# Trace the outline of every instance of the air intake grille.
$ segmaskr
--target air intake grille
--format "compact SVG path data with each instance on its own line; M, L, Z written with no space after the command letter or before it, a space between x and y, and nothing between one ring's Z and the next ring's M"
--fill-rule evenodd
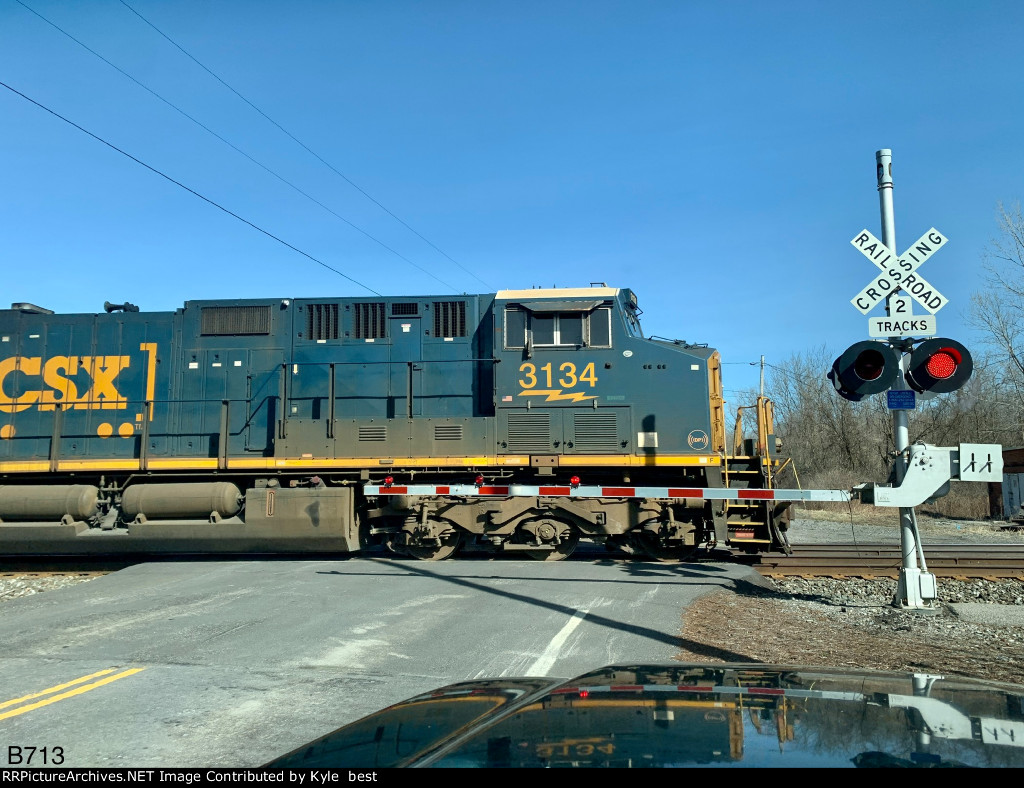
M271 326L271 306L235 306L233 307L202 307L201 312L201 335L238 335L269 334Z
M508 448L514 451L537 451L550 452L552 449L550 433L550 413L522 414L510 413L508 417Z
M307 312L307 330L306 337L311 340L317 340L338 339L339 335L338 319L339 313L339 308L337 304L310 304L306 306Z
M598 450L615 450L620 448L617 432L616 413L574 413L575 448L577 451Z
M463 425L460 424L456 425L434 425L434 440L461 440L463 437Z
M358 441L385 441L387 438L387 427L382 425L380 426L362 426L358 427Z
M414 316L418 314L418 303L412 302L414 303L393 303L391 309L391 314L394 316Z
M447 301L445 302L433 302L434 320L434 337L466 337L466 303L459 301Z
M357 303L353 305L354 315L353 335L357 338L386 338L385 304L381 301L376 303Z

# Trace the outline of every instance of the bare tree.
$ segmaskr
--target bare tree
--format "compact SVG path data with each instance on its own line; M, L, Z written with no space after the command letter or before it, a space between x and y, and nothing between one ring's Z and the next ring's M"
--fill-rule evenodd
M1024 216L1019 202L1008 208L999 203L997 218L1000 234L986 249L983 259L983 269L986 273L984 290L972 295L968 320L970 325L980 330L984 336L983 342L993 351L989 361L999 378L1000 389L999 396L1014 407L1016 423L1020 427L1024 413ZM1018 441L1022 438L1018 428Z

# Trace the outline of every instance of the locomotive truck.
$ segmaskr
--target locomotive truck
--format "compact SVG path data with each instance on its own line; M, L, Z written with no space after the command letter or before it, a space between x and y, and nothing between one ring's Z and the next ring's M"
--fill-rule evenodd
M770 402L757 400L757 439L737 439L727 451L720 354L708 345L644 336L636 294L627 288L592 287L508 290L482 295L351 298L293 298L189 301L173 312L145 312L131 304L105 304L102 313L61 314L24 302L0 311L0 555L61 554L310 552L345 553L382 547L420 559L444 559L465 546L554 561L570 555L581 539L663 560L679 560L711 547L748 552L786 550L787 504L770 500L774 476L783 464L772 429Z

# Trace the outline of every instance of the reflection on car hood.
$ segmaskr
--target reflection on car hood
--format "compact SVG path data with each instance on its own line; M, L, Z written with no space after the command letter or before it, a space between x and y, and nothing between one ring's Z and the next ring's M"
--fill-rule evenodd
M730 663L708 664L669 663L605 667L571 679L536 677L461 682L416 696L343 727L266 764L264 768L513 767L655 767L680 766L795 767L1024 767L1024 687L956 677Z

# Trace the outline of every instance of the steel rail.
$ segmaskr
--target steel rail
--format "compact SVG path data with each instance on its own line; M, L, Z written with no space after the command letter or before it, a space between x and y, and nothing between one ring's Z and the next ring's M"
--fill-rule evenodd
M793 545L792 555L763 554L751 564L760 574L771 577L821 577L898 578L902 564L901 549L899 544L855 543ZM928 570L937 577L960 579L1024 579L1024 545L990 544L934 544L925 546L924 551Z

